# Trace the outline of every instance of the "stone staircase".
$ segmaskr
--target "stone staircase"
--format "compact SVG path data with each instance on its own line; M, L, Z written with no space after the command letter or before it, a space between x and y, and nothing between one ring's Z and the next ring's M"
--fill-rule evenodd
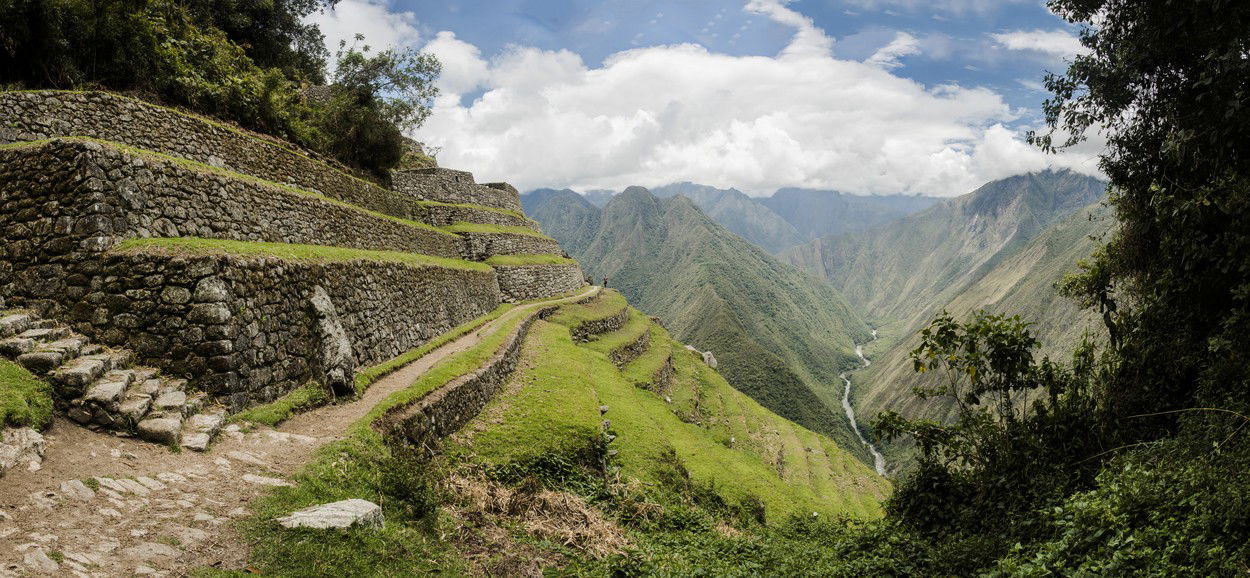
M93 429L105 430L124 436L135 435L149 441L204 452L225 421L225 409L208 405L206 393L188 391L186 380L161 376L156 368L133 366L133 355L129 350L111 348L92 343L90 339L51 319L45 319L31 311L18 311L0 317L0 356L10 359L52 385L57 407L74 421Z

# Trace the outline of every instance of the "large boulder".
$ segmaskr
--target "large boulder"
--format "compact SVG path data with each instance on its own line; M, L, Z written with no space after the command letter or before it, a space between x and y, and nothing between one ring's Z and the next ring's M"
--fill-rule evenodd
M349 395L354 392L354 384L355 362L352 350L352 345L341 323L334 305L325 289L319 285L314 288L310 302L317 318L321 341L322 373L323 384L337 395Z
M288 516L277 518L277 522L285 528L314 528L318 529L345 528L356 526L377 528L382 526L384 520L381 507L373 502L361 499L349 499L336 502L314 506L297 511Z

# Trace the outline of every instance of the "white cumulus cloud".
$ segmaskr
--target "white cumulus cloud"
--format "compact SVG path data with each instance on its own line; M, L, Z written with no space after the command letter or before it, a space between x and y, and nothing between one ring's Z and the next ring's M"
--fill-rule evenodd
M898 60L903 57L921 53L920 41L910 34L903 32L898 32L894 40L885 46L879 49L869 58L865 62L870 65L888 69L898 68L903 64Z
M420 42L416 16L412 11L392 12L385 0L341 0L333 6L310 15L308 21L317 25L325 37L325 43L332 56L339 47L341 41L345 41L349 46L353 44L355 35L359 33L365 35L365 43L375 52L387 49L416 45Z
M1020 30L1001 33L994 33L990 35L998 45L1009 50L1039 53L1047 56L1061 58L1069 58L1078 54L1085 50L1076 36L1064 30Z
M985 88L949 85L927 86L889 73L898 58L919 49L915 38L902 34L865 63L832 57L833 39L782 1L752 0L745 8L793 28L791 43L775 56L729 56L692 44L642 47L613 54L600 65L588 65L576 53L515 46L489 57L449 32L440 32L424 47L442 59L444 71L433 115L414 137L440 149L440 165L473 171L481 181L507 180L523 190L543 186L585 189L651 186L687 180L765 195L782 186L825 188L863 194L914 193L953 195L965 193L990 180L1046 167L1069 168L1095 175L1095 152L1049 156L1026 144L1015 125L1021 120L998 93Z

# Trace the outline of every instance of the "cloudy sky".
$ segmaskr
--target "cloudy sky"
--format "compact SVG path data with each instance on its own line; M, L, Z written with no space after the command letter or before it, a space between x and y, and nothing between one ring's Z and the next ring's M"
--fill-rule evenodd
M479 181L507 180L523 190L541 187L587 189L653 186L685 180L765 195L784 185L829 189L860 194L962 195L989 180L1050 167L1096 174L1096 142L1061 156L1045 155L1022 142L1025 131L1039 126L1045 72L1065 70L1065 61L1080 49L1075 30L1048 12L1041 0L533 0L418 2L411 0L341 0L335 9L315 16L331 47L361 31L373 47L411 46L437 54L444 68L433 116L412 136L440 149L440 165L474 172Z

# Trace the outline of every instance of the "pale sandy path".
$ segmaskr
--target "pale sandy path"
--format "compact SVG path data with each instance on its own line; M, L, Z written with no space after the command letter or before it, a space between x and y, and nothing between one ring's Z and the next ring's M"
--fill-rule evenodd
M208 453L173 452L161 446L89 431L59 417L46 434L48 445L42 470L13 470L0 480L0 576L52 575L81 576L183 575L191 568L215 565L238 569L247 559L246 545L230 522L246 514L246 504L303 466L319 447L341 438L347 428L393 392L405 388L442 359L473 347L508 321L548 305L574 301L594 294L599 288L592 287L572 297L522 305L374 383L360 399L320 408L295 417L275 429L259 427L245 434L234 426L219 437ZM96 492L81 490L73 481L91 478L109 478Z

